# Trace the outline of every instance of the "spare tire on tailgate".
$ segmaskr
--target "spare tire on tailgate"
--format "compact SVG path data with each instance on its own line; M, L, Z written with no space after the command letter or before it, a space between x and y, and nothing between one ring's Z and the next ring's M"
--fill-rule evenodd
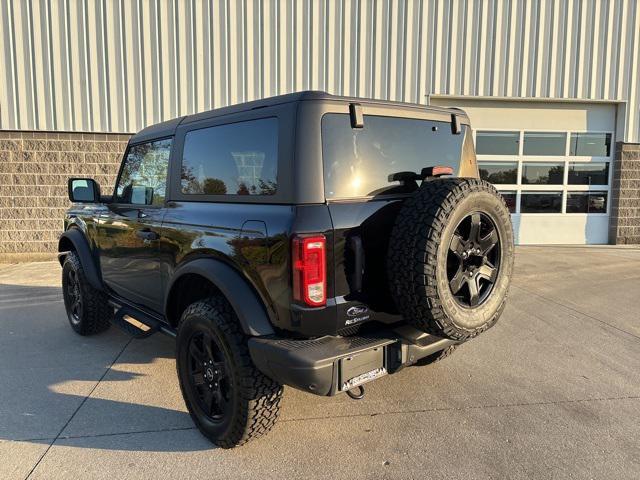
M433 178L425 181L412 197L405 202L398 215L392 232L387 260L391 292L397 307L407 321L425 332L461 341L471 338L491 327L498 319L504 308L513 266L513 233L509 211L502 197L492 185L482 180L465 178Z

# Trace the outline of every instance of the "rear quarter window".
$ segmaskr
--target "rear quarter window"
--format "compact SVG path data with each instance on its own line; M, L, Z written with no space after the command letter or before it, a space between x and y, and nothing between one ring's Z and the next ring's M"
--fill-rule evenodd
M278 133L278 118L266 118L216 126L190 131L185 136L181 169L181 193L188 195L274 195L277 189Z
M416 189L416 183L408 182L403 185L398 182L388 182L389 174L407 171L419 173L425 167L440 165L451 166L458 176L467 168L461 160L470 156L475 167L475 156L469 128L462 124L462 134L451 134L451 124L446 122L406 118L364 115L364 128L352 129L349 114L325 114L322 119L322 136L325 195L329 199L366 197L384 194L408 193Z

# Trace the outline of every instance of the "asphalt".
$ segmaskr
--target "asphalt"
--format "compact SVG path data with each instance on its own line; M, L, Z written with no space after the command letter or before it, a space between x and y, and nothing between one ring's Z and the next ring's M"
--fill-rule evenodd
M157 335L145 340L132 340L115 328L89 339L74 334L67 323L60 291L60 268L55 262L0 266L0 479L229 478L256 479L279 478L389 478L398 479L567 478L640 479L640 249L545 247L517 248L516 272L508 306L499 324L437 365L408 369L370 384L365 399L356 402L347 397L321 398L286 388L280 423L268 436L235 450L214 449L195 429L185 409L176 380L172 339Z

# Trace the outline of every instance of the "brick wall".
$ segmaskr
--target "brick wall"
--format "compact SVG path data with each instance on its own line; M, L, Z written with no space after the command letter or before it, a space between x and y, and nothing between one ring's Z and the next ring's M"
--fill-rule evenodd
M129 135L25 132L11 132L1 131L0 136L0 261L14 261L43 258L53 258L57 248L57 238L61 231L64 212L69 205L67 193L67 179L72 176L95 178L104 192L110 192L113 188L122 153L126 146Z
M614 178L612 186L611 213L609 239L612 244L640 244L640 144L632 144L619 142L616 146L616 152L614 164Z

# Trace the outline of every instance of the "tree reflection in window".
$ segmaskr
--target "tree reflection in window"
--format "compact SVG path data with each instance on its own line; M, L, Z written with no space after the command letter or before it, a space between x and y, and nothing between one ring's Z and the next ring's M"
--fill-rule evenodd
M185 138L181 175L182 193L201 195L274 195L277 189L278 133L278 122L276 118L266 118L216 126L189 131Z
M165 198L168 166L172 140L166 139L132 146L129 150L116 189L116 202L121 203L149 204L158 205L163 203Z

